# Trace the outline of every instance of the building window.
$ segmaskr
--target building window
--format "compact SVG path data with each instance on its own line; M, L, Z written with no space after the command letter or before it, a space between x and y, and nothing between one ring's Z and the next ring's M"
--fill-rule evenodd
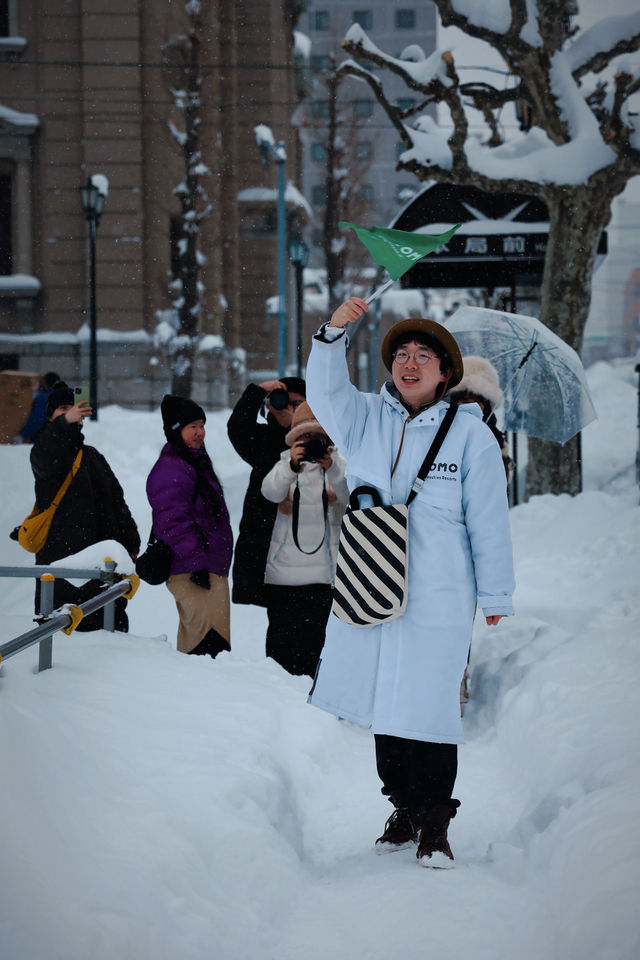
M396 10L395 19L396 29L415 29L415 9L400 9Z
M312 188L312 204L315 206L322 206L326 204L327 200L327 193L325 185L314 185Z
M10 32L9 0L0 0L0 36L5 37L9 37Z
M320 73L329 70L331 65L331 58L327 55L313 55L311 58L311 68L313 73Z
M408 149L405 144L401 141L396 141L396 159L399 159L402 153L403 153Z
M360 25L365 30L373 28L373 15L371 10L357 10L353 11L352 22Z
M367 141L361 141L356 143L355 152L355 157L360 160L370 159L373 154L373 147L371 142Z
M327 157L327 152L325 144L319 142L315 142L311 144L311 159L315 162L322 162L326 161Z
M398 107L403 111L409 110L415 106L416 102L415 98L407 97L409 98L398 98L396 102Z
M359 117L371 117L373 112L373 100L353 100L353 108L354 116Z
M311 29L318 31L328 31L330 27L330 11L312 11L310 14L310 21Z
M329 100L314 100L311 104L311 113L314 118L329 118Z
M10 174L0 174L0 275L4 276L12 273L12 182Z
M358 202L365 203L372 203L374 196L373 186L369 184L363 184L355 191L355 196Z

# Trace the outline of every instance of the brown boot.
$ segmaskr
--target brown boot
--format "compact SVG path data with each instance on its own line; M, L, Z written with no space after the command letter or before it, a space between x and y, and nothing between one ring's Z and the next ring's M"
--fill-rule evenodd
M418 841L418 829L413 822L406 807L398 807L391 815L386 823L384 833L375 841L375 852L380 853L392 852L410 847Z
M448 803L435 804L429 808L421 819L421 825L416 856L421 866L442 869L452 868L454 859L447 837L447 831L450 821L456 814L458 802L453 800Z

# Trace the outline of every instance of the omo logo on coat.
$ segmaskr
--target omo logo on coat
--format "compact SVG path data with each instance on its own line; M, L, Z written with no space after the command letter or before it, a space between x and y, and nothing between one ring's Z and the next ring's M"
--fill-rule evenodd
M458 477L459 465L454 462L441 462L433 463L426 479L431 479L453 481L457 481Z

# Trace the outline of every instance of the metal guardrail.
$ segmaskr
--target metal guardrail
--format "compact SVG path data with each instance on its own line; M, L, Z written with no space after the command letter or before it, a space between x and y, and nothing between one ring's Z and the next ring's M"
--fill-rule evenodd
M39 618L43 621L39 626L15 638L0 645L0 662L35 644L40 643L38 672L52 667L52 644L53 634L60 630L68 634L73 632L84 617L104 607L104 629L114 631L115 602L119 597L132 598L137 590L140 582L136 574L121 576L115 573L116 562L106 559L104 569L45 567L0 567L0 577L39 577L41 581L40 606ZM53 591L56 576L71 579L97 579L112 584L103 592L79 605L67 604L53 611Z
M15 566L0 566L0 577L40 578L45 575L51 575L55 578L76 579L95 579L111 583L119 576L116 572L116 562L105 558L104 567L86 568L71 568L55 566L47 566L39 565L27 567Z

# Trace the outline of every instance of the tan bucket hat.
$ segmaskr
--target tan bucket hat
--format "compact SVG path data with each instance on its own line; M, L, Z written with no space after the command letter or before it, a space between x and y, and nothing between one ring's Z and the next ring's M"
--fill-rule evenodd
M394 346L400 339L404 340L413 333L421 333L436 341L447 354L452 364L453 370L447 386L448 390L459 383L464 374L462 357L456 341L450 332L443 326L435 321L424 318L408 318L393 325L384 337L381 348L381 356L384 364L391 373L392 367Z

